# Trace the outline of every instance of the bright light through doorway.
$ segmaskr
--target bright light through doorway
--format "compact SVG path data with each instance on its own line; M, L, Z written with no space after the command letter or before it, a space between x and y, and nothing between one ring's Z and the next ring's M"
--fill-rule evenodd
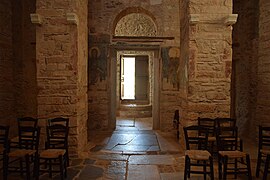
M135 57L125 57L123 58L122 75L122 95L122 99L135 99Z

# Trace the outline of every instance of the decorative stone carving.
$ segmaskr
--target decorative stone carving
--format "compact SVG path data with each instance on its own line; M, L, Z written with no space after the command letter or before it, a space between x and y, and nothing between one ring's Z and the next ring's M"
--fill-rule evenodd
M238 14L231 14L227 16L225 20L225 24L228 25L232 25L236 23L237 22Z
M78 14L72 13L68 13L66 14L67 18L67 21L71 24L78 25L79 21L77 15Z
M42 20L41 15L33 13L31 15L30 13L30 18L32 23L34 24L41 25L42 24Z
M137 13L132 13L130 14L129 14L120 19L116 26L115 31L115 35L118 36L156 36L157 34L157 30L155 25L152 19L148 16L143 14Z
M190 14L189 21L191 25L194 25L200 22L200 15L198 14Z

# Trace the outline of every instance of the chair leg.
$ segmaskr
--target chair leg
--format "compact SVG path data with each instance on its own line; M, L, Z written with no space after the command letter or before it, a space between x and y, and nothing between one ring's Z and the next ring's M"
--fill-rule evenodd
M25 156L26 171L26 179L29 180L30 180L31 176L30 165L30 158L28 154Z
M251 169L250 160L250 156L248 155L246 155L246 162L248 174L246 175L248 175L248 179L251 180L252 178Z
M237 179L237 171L238 173L237 167L238 169L237 162L237 157L234 161L234 178ZM242 159L244 158L240 158ZM242 161L243 160L241 160L241 161Z
M209 162L210 160L210 179L213 180L214 180L214 174L213 163L213 159L210 155Z
M4 155L3 160L3 179L6 180L7 180L8 174L8 169L9 159L8 155Z
M64 168L63 165L64 167L63 160L63 156L61 155L59 155L59 159L60 171L60 176L61 180L64 180Z
M40 164L40 158L38 154L36 156L35 162L36 161L35 175L35 179L38 180L39 178Z
M222 158L220 154L218 154L218 167L219 179L222 179Z
M224 156L223 161L224 159L223 164L223 180L226 180L227 174L227 168L228 160L228 156Z
M203 169L204 173L203 171L204 175L204 180L206 180L207 171L206 167L207 165L205 159L203 162Z
M265 166L263 176L263 180L267 180L268 169L269 167L270 155L267 155L266 158Z
M185 159L185 163L184 176L184 180L187 180L188 168L189 164L188 159L189 158L186 154Z
M65 157L66 155L67 166L68 168L70 164L69 161L69 156L68 147L66 150Z
M23 163L22 159L18 160L20 161L20 174L22 178L23 175Z
M257 161L256 172L256 176L258 179L260 171L261 161L262 156L260 152L259 151Z
M49 161L49 177L52 178L52 163L51 159L47 160Z

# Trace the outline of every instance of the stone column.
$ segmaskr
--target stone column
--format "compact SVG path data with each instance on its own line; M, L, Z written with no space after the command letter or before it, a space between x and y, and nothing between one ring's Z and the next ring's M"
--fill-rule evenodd
M260 10L259 23L259 46L258 61L257 84L257 104L256 113L255 124L259 125L260 124L269 126L270 122L269 118L270 114L270 57L270 48L269 50L270 42L270 33L269 29L270 27L269 23L270 19L269 12L270 14L270 2L266 0L260 0L259 3Z
M187 108L185 113L186 117L182 117L185 119L184 125L193 123L199 117L230 117L230 91L231 77L232 55L232 27L230 23L232 23L231 16L232 18L232 0L215 1L209 0L190 0L188 5L189 21L188 33L189 39L189 49L187 67L188 76L187 83Z
M38 116L41 120L41 124L46 125L46 119L61 116L70 118L70 130L69 139L70 155L80 155L85 148L87 143L87 80L87 25L87 0L78 0L74 1L66 0L57 0L51 1L37 0L36 12L42 19L41 25L37 25L36 30L36 54L37 58L36 62L37 72L37 78L38 94L37 98L38 106Z

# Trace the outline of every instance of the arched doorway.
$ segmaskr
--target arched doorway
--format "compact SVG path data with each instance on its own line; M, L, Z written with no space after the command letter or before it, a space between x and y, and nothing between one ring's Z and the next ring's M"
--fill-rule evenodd
M111 48L111 54L112 58L110 62L111 82L111 120L110 124L111 128L116 128L116 117L127 117L131 118L142 117L147 118L147 122L151 118L151 122L145 123L151 126L151 129L159 129L159 80L159 68L160 64L159 51L159 42L152 41L146 42L150 39L157 36L157 27L153 18L145 11L147 10L137 9L133 12L132 10L121 12L115 21L113 41L115 42ZM133 78L131 75L131 80L126 80L127 76L125 71L134 72ZM134 81L133 88L127 90L126 84L130 84L131 81ZM129 69L125 69L125 61L130 65ZM132 59L134 60L134 65L131 65ZM129 59L129 62L124 59ZM127 92L132 92L131 94Z

